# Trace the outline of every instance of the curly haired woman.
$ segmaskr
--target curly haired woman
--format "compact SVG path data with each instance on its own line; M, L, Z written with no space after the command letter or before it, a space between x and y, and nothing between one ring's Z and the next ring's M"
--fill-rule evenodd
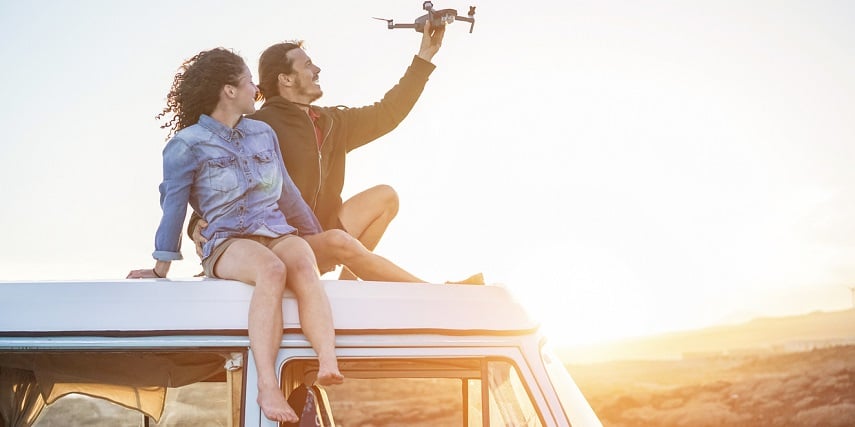
M155 268L131 271L129 278L165 278L172 260L181 260L180 239L188 203L208 222L202 264L207 276L236 280L254 285L249 311L248 328L250 344L258 370L259 404L266 418L281 422L297 422L297 415L287 403L278 385L274 363L282 337L283 322L281 304L286 285L296 294L303 330L318 355L319 367L317 382L323 386L343 382L334 351L334 333L330 305L320 281L316 260L311 248L300 235L312 235L321 231L318 221L299 193L284 167L276 135L267 124L242 117L254 112L257 93L250 71L241 57L226 49L217 48L199 53L184 63L175 78L164 109L157 117L174 116L161 127L170 129L169 139L163 151L163 181L160 185L162 217L155 236Z

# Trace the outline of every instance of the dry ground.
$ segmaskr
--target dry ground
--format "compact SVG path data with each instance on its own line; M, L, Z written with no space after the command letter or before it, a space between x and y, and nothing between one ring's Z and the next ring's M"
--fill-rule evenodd
M661 426L855 426L855 346L842 346L806 352L703 358L672 361L628 361L566 366L606 427Z

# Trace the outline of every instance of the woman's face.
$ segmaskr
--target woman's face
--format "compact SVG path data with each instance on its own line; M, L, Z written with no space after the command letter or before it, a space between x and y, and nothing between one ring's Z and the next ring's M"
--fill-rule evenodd
M244 70L239 77L237 84L235 87L237 89L236 96L236 102L241 114L250 114L256 112L255 103L257 99L258 90L256 86L252 81L252 75L247 66L244 66Z

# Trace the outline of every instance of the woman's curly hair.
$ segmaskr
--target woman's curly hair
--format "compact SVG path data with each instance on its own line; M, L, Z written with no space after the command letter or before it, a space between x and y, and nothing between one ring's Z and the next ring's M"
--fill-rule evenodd
M236 85L246 66L244 61L241 57L230 50L222 48L216 48L201 52L184 62L175 76L170 91L167 96L167 103L163 111L156 116L157 121L169 115L173 116L160 126L169 129L168 139L180 130L197 123L201 114L211 114L219 101L220 90L227 84Z

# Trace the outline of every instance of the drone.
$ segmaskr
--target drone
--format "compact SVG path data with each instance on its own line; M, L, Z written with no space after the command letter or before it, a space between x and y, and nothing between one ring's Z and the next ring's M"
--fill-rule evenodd
M471 23L469 32L472 33L474 26L474 22L475 6L469 6L468 17L460 16L455 9L448 9L434 10L432 1L424 1L423 7L428 13L415 19L415 22L411 24L395 24L392 19L373 18L379 20L386 21L388 29L405 28L413 28L418 32L422 33L426 22L430 19L432 29L442 27L455 21L463 21Z

